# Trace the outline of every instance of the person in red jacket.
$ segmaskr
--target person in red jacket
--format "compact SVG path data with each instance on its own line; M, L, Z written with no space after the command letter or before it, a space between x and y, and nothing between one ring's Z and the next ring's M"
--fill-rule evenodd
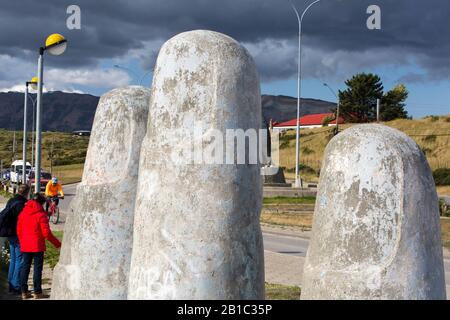
M27 284L32 261L34 260L33 287L34 287L33 298L38 299L43 298L42 289L42 275L44 256L46 249L45 239L51 242L57 249L61 246L60 242L51 232L47 215L43 206L47 199L41 194L35 194L32 200L28 201L18 218L17 229L17 233L22 254L21 281L21 287L22 299L26 299L30 297Z

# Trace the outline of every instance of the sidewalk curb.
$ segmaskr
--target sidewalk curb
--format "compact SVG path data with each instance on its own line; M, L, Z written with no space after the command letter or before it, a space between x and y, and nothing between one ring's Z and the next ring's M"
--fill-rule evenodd
M261 228L263 233L267 233L277 235L285 236L303 239L308 240L310 239L310 235L304 233L311 233L310 229L309 231L296 230L291 227L286 227L291 229L285 229L284 227L275 225L271 225L266 223L261 223Z
M263 233L264 233L283 236L289 237L298 238L306 240L310 240L310 235L306 235L298 234L302 232L301 230L296 231L296 230L283 229L283 227L275 225L265 224L267 223L261 223L261 228ZM446 248L447 247L442 247L443 249L443 258L446 260L450 260L450 249ZM278 229L280 230L275 230Z

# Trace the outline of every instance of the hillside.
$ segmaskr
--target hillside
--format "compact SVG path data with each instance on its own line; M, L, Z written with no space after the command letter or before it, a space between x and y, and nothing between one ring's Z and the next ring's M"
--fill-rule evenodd
M68 133L54 132L44 132L42 138L42 165L46 170L50 170L50 153L53 145L53 165L57 166L71 164L84 164L86 154L89 141L89 137L84 137L74 136ZM11 164L13 157L13 132L0 129L0 158L3 162L5 169ZM22 132L16 132L16 150L15 159L22 159ZM31 162L31 134L28 134L27 151L27 161Z
M99 98L88 94L65 93L56 91L43 94L43 131L52 131L71 132L74 130L90 130L92 125ZM0 93L0 128L12 130L21 130L23 127L23 109L24 97L23 93L15 92L9 92L5 93ZM28 117L29 121L29 126L31 129L32 117L32 104L29 99ZM36 99L36 95L32 94L33 99Z
M416 120L412 120L400 119L383 123L388 126L395 128L407 134L415 140L424 152L433 171L438 168L450 168L450 115L438 117L434 116ZM300 141L301 149L300 159L303 166L301 170L302 175L309 181L318 181L318 176L325 147L332 137L330 133L333 127L321 127L323 128L307 129L301 130L301 137ZM280 138L280 158L281 166L286 168L286 176L293 179L295 168L295 130L291 130L282 134ZM351 126L350 124L341 127L340 129L345 129Z
M411 120L401 119L384 123L384 124L404 132L413 138L419 145L424 152L433 171L439 168L450 168L450 115L438 117L429 117L417 120ZM70 165L66 167L57 168L57 175L63 174L58 170L69 170L68 174L78 175L72 179L76 181L81 175L89 139L89 137L79 137L66 133L44 132L43 137L43 165L48 171L50 168L49 151L54 140L54 165L59 166ZM318 180L324 150L331 137L332 126L312 129L301 129L301 160L302 166L301 173L303 178L312 182ZM280 137L280 152L281 166L285 168L285 174L287 178L293 178L295 165L295 131L291 130L283 133ZM11 163L12 153L13 132L0 129L0 157L6 167ZM22 135L19 131L16 136L17 142L16 159L21 158ZM31 135L28 135L28 157L30 157L31 147ZM446 194L450 194L450 187L442 187ZM341 130L349 129L350 125L342 125Z
M43 102L44 106L43 117L43 131L52 131L71 132L75 130L90 130L92 126L93 120L99 97L86 94L55 92L44 93ZM23 93L13 92L0 93L0 128L12 130L20 130L23 126L23 102L24 98ZM264 121L267 124L272 119L279 122L287 121L296 117L296 107L297 101L294 97L262 95L262 109ZM302 105L301 114L322 113L329 112L331 108L335 107L334 103L313 99L302 99ZM32 121L32 105L30 101L28 116L30 128ZM34 100L37 97L32 95Z

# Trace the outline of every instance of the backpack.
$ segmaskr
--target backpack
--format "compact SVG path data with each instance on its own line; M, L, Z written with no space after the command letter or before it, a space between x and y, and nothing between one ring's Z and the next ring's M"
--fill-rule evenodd
M0 237L6 237L15 236L16 232L15 228L17 223L15 214L17 210L16 206L24 203L18 199L13 199L8 202L6 206L0 213Z

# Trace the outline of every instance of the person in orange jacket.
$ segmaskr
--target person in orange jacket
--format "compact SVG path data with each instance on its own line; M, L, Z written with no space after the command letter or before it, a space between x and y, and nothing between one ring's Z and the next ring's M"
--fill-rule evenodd
M63 200L64 196L64 193L61 185L56 177L53 177L52 180L47 183L45 191L45 195L47 198L46 207L46 211L48 214L50 200L51 201L54 197L54 200L57 207L59 203L59 199L58 196L60 196Z
M26 299L30 297L27 284L32 261L34 260L33 290L33 298L38 299L43 298L42 289L42 274L44 258L44 253L46 249L45 239L51 242L56 248L60 248L61 243L51 232L47 215L42 206L46 201L45 195L39 194L35 194L33 200L29 200L22 211L19 215L17 225L17 234L22 254L22 262L20 279L22 299Z

